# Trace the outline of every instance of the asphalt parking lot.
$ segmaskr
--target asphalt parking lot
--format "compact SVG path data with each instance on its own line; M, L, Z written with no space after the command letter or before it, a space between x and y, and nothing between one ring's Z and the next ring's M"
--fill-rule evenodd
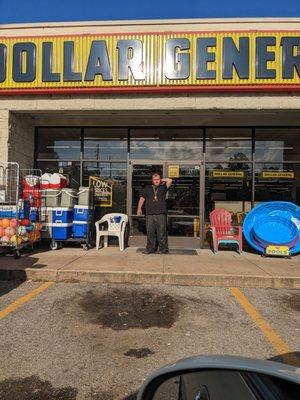
M180 358L202 354L229 354L283 361L298 360L300 320L300 291L263 289L240 289L200 287L79 284L58 283L54 284L6 282L0 283L0 346L1 358L0 381L0 398L8 400L91 400L102 399L133 400L137 390L145 378L156 369Z

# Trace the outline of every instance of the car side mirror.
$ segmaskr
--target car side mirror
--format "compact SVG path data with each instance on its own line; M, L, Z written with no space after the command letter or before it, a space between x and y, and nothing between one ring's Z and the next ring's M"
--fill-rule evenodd
M274 362L236 357L218 356L204 356L181 360L176 363L156 371L142 386L138 394L137 400L259 400L294 400L300 397L300 370L294 367Z

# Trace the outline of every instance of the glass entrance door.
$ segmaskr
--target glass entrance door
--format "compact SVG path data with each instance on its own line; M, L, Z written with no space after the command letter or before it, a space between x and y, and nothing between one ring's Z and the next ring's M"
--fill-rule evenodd
M130 172L131 186L130 197L128 200L128 208L131 224L131 244L141 246L145 245L146 235L145 216L137 216L137 205L142 190L146 185L151 184L151 177L153 173L158 172L164 177L172 177L173 183L167 195L168 215L168 223L169 247L200 248L200 186L201 164L188 162L159 162L155 163L151 162L132 162Z

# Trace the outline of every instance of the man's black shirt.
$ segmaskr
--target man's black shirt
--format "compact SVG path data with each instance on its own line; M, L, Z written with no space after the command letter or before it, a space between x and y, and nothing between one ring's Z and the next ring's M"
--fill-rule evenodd
M145 203L146 215L161 214L166 214L167 212L166 194L168 190L167 186L164 182L158 186L148 185L144 188L141 194L141 197L145 198ZM157 200L155 200L155 192L156 194Z

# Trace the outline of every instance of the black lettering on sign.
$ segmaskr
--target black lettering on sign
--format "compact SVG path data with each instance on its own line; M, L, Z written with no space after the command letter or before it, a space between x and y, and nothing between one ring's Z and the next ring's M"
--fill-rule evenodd
M101 75L104 82L105 81L112 81L113 79L108 53L106 42L105 40L96 40L92 42L92 43L88 61L86 72L84 80L87 81L94 81L96 75Z
M53 43L51 42L44 42L42 45L42 81L45 82L59 82L60 80L60 73L55 73L52 71L53 59Z
M131 40L119 40L117 44L118 53L118 80L125 81L129 80L129 71L131 72L132 76L135 80L144 80L145 78L144 70L143 49L143 43L139 40L133 39Z
M197 44L196 67L196 79L216 79L216 71L207 68L208 62L215 62L215 52L207 51L211 47L216 47L216 37L211 37L209 38L197 38Z
M267 47L276 45L276 37L257 37L256 40L256 79L272 79L276 78L276 69L268 69L268 65L267 65L269 61L275 61L275 51L269 51Z
M36 77L36 47L34 43L30 42L24 43L18 43L14 44L13 49L13 80L16 82L33 82Z
M240 79L249 79L249 37L239 37L239 50L236 46L233 39L229 37L225 37L223 40L223 63L222 67L223 71L223 79L233 79L233 69L234 67Z
M179 80L183 79L187 79L190 75L190 54L185 52L185 53L179 52L191 49L190 48L190 43L189 39L185 38L174 38L166 40L165 57L165 74L166 78Z
M295 70L300 78L300 36L296 37L283 37L281 41L282 51L282 77L285 79L293 79Z
M70 81L74 81L78 82L82 80L82 73L80 72L75 72L74 69L75 65L74 54L74 41L67 41L65 42L64 43L64 59L63 76L63 80L67 82Z
M7 49L5 45L0 43L0 82L4 82L6 79L6 65Z

